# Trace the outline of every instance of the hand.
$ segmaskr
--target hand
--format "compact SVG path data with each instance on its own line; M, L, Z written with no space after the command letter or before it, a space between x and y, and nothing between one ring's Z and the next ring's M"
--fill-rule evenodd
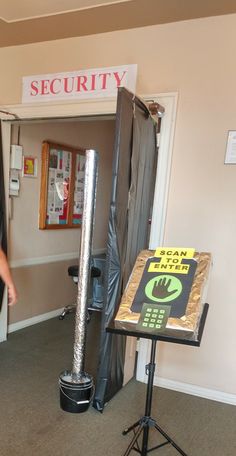
M177 290L177 289L170 291L168 291L168 289L171 283L171 279L168 280L165 278L161 279L158 280L160 281L155 281L153 287L152 293L153 297L161 299L164 299L170 296L176 292Z
M17 302L17 292L15 287L12 283L12 285L8 286L8 305L11 306L15 305Z

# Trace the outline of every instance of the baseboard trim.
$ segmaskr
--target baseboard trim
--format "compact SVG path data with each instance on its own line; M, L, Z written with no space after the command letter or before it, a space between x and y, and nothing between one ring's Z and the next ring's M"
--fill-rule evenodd
M8 326L8 333L11 333L29 326L57 317L60 315L64 308L60 308L62 309L57 309L31 318L14 323L13 323Z
M176 391L196 396L207 399L232 405L236 405L236 395L206 388L195 385L179 382L155 376L154 377L154 385L157 386Z
M10 267L13 268L18 268L27 266L31 266L57 262L70 260L74 259L78 259L79 253L77 252L72 252L70 253L52 255L40 257L30 258L15 260L10 261ZM96 249L93 251L93 255L97 255L102 254L106 252L106 248L102 248L100 249Z

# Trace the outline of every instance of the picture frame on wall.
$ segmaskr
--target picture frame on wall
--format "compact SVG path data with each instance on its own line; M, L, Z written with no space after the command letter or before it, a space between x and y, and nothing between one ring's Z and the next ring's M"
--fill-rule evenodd
M83 208L84 187L85 167L85 149L79 147L75 148L71 146L44 141L42 147L42 162L41 179L40 202L39 225L39 229L56 229L77 228L81 227Z
M32 177L34 178L37 177L38 163L38 161L36 157L30 156L23 156L22 177Z

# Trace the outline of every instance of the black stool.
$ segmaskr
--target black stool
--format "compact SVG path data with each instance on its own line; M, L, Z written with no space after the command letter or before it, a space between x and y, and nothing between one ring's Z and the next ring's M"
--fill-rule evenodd
M93 300L93 279L96 278L100 277L101 273L100 269L96 267L92 266L91 269L91 276L89 293L88 300L88 308L91 309ZM77 285L78 281L78 265L73 265L68 267L68 274L73 280ZM63 320L67 314L71 313L76 307L76 304L72 304L65 307L59 317L60 320Z

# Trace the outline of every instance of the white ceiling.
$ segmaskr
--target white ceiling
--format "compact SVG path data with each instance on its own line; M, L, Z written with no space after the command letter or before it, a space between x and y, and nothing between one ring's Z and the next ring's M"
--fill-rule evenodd
M47 16L80 10L105 5L125 2L133 0L37 0L0 0L0 19L1 19L7 22L15 22L28 19Z

